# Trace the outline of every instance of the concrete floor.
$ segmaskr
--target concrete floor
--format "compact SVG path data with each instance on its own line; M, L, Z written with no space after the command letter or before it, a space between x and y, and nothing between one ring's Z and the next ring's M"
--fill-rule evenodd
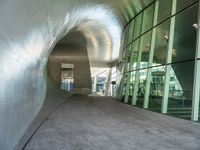
M117 101L110 97L93 97L82 95L73 95L46 120L30 141L25 148L27 150L187 150L200 150L200 124L156 113L126 105Z

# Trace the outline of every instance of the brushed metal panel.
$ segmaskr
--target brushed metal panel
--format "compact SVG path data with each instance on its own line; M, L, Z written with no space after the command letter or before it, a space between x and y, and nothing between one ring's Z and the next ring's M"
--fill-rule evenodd
M136 1L126 0L122 0L118 1L114 0L41 0L1 0L0 5L0 80L0 149L5 150L13 149L38 112L42 105L46 94L46 66L48 57L56 43L66 35L72 29L82 32L85 36L88 42L89 58L102 62L107 61L109 62L118 58L120 43L121 28L133 14L132 13L128 13L126 8L130 2L136 3Z

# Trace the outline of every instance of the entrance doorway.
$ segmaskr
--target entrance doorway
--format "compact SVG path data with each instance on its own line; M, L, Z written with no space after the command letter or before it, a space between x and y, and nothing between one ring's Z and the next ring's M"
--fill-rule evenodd
M60 88L67 91L72 91L74 88L74 64L68 64L62 63L61 66L61 84Z

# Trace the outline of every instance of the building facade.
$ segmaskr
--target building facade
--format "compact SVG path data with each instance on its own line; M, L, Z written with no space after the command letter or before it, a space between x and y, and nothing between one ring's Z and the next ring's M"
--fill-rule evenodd
M200 64L199 29L199 0L157 0L152 2L130 20L129 21L124 28L122 36L123 42L118 67L119 71L118 76L118 91L117 91L119 99L125 103L158 112L186 119L190 119L194 121L199 121L199 108Z

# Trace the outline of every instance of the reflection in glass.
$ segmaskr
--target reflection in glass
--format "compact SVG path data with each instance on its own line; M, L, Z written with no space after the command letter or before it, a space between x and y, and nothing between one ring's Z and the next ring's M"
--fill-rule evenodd
M150 3L154 1L152 0L147 0L143 1L143 4L146 6L150 4Z
M139 48L139 39L135 41L134 42L132 45L132 51L134 52L133 57L132 63L133 62L131 69L130 67L131 70L129 71L133 70L137 69L136 68L138 56Z
M193 3L200 1L198 0L177 0L177 12L178 12L187 7L190 5L195 4Z
M141 69L143 70L139 70L139 74L140 72L139 77L139 81L137 95L137 101L136 106L138 106L142 108L143 106L144 99L145 89L147 74L147 69Z
M177 0L177 14L174 16L175 20L175 25L173 46L172 53L172 64L166 64L169 42L170 36L169 38L171 16L172 0L159 0L158 26L156 26L155 44L153 56L153 64L147 69L148 66L152 35L152 31L147 31L152 29L155 4L151 5L141 13L126 27L124 40L126 45L130 44L123 53L123 67L121 67L124 72L120 85L123 97L125 97L125 92L128 93L129 104L132 104L133 91L137 101L136 106L143 107L147 76L147 70L151 68L149 103L149 109L157 112L161 112L161 108L164 91L165 73L166 65L170 65L170 74L168 100L168 114L186 119L191 119L192 96L193 90L194 64L193 60L195 57L197 29L196 31L192 25L198 22L198 3L194 4L199 0ZM140 1L137 3L142 5L147 1ZM129 76L130 86L127 81L127 77ZM134 57L130 57L132 53ZM126 70L130 71L128 74ZM134 42L131 45L130 42ZM126 87L130 87L127 90Z
M126 47L124 55L123 65L124 63L123 67L123 71L124 73L127 72L128 68L128 65L130 53L131 48L130 50L130 46L128 47Z
M127 27L125 29L125 41L124 46L126 47L128 43L129 37L129 26L131 25L127 25Z
M132 20L130 24L129 31L129 36L128 45L131 41L132 43L133 38L133 34L134 24L134 20Z
M142 51L142 55L141 59L140 68L146 68L148 67L149 57L150 49L151 39L151 35L152 31L147 32L145 35L144 34L141 38L140 45L140 50Z
M119 67L119 71L123 73L124 72L124 68L126 59L126 48L125 48L122 53L122 57L121 55L122 59L122 60Z
M139 36L141 32L142 18L143 13L142 13L138 15L135 20L135 25L134 30L133 39L135 39Z
M122 95L124 101L126 91L126 87L128 80L127 82L128 73L125 73L123 76L124 82L123 84Z
M133 71L132 70L131 75L130 84L131 82L130 87L130 96L133 96L133 86L134 88L133 84L134 86L135 76L135 71Z
M168 101L169 99L168 112L169 114L175 116L186 119L190 119L191 115L192 99L193 88L194 68L194 61L189 61L191 62L187 62L175 64L171 65L170 75L169 90L169 96Z
M128 90L129 90L129 94L128 103L131 104L132 103L132 99L134 87L135 79L135 71L131 71L133 72L130 72L131 76L130 81L130 86Z
M131 62L132 48L132 44L127 47L128 50L126 54L128 59L127 64L126 72L130 70L129 69L131 64Z
M120 74L120 72L117 73L116 87L116 96L121 98L123 96L121 94L123 93L121 92L123 87L123 83L122 85L123 80L123 76L124 75Z
M162 21L170 16L171 16L171 12L172 0L159 0L159 8L158 19L158 23Z
M155 66L163 64L167 63L166 62L168 46L168 39L167 39L169 35L170 21L171 20L168 20L158 26L157 28L156 26L156 32L155 49L154 51L153 64L151 65Z
M197 22L198 18L198 5L196 5L192 7L181 13L176 16L175 32L174 35L174 45L172 57L173 62L181 61L190 59L194 59L195 55L196 47L196 36L197 34L193 27L193 24Z
M165 72L165 66L160 66L158 67L153 67L152 69L151 80L150 87L149 104L149 109L155 111L160 112L161 108L162 99L163 95L164 88Z
M143 16L142 32L143 33L151 28L152 28L153 22L154 8L155 5L154 4L152 5L145 10Z

